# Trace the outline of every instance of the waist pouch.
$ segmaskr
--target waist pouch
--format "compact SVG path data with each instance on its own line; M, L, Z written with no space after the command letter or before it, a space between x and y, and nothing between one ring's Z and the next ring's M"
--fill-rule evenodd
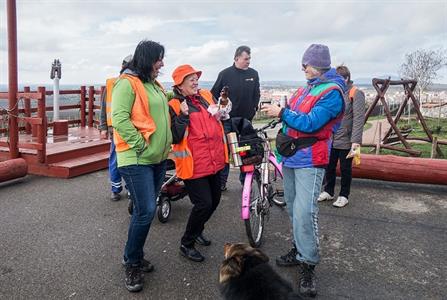
M285 134L284 135L280 129L276 137L276 147L279 154L284 157L290 157L294 155L298 150L311 146L319 140L315 137L311 137L293 138Z

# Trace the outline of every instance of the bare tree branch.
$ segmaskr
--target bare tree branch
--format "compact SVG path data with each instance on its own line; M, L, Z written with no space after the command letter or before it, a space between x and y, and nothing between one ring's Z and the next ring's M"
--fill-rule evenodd
M439 77L438 72L442 68L447 66L447 53L445 49L432 50L420 49L405 55L405 61L400 68L400 72L401 78L417 80L417 88L416 86L419 103L421 100L421 93L427 90L428 87L432 85L434 81Z

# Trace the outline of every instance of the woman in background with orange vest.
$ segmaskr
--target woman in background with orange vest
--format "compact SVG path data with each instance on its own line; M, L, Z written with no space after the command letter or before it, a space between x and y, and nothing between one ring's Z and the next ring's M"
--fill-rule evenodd
M184 234L181 239L180 254L193 261L200 262L204 260L204 256L195 248L195 243L205 246L209 246L211 242L203 236L204 225L208 221L220 202L221 192L220 172L228 161L228 154L221 119L229 118L229 112L231 108L231 103L223 93L218 105L209 90L198 89L198 80L203 72L195 70L191 65L181 65L175 69L172 75L174 83L174 98L169 101L172 122L173 150L177 176L184 180L185 186L193 206Z
M122 263L124 264L126 277L125 286L131 293L141 291L143 287L143 272L149 272L153 270L152 264L144 258L144 246L156 208L156 199L164 179L166 168L166 160L172 141L168 103L165 92L161 85L156 81L160 68L163 67L164 46L152 41L143 41L138 44L132 59L127 68L116 82L112 94L112 120L119 172L123 177L130 192L134 207L132 217L129 225L128 236Z
M334 199L334 192L336 180L336 170L338 161L340 162L341 186L337 199L333 202L333 206L340 208L348 205L352 178L352 164L354 155L359 149L362 142L362 138L365 115L365 97L364 93L353 85L350 72L347 66L341 65L336 68L336 72L343 77L347 86L347 91L345 94L345 109L342 122L340 127L334 135L333 140L333 144L331 149L329 163L326 169L325 179L326 183L323 190L318 199L319 202Z
M100 122L99 126L100 134L101 139L106 139L110 138L110 149L108 171L109 169L109 178L111 186L111 194L110 199L113 201L117 201L121 199L122 183L122 178L119 172L117 164L117 160L116 156L115 145L113 141L113 132L111 112L112 92L113 87L117 78L108 78L106 82L106 87L103 91L101 98L101 105ZM120 74L126 69L128 64L132 60L132 55L129 55L124 58L122 62ZM127 191L128 197L130 197L130 193Z

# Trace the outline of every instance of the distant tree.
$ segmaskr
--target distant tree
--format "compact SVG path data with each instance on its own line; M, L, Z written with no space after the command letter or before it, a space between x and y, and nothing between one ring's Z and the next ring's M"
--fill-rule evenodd
M401 77L407 79L412 79L417 80L416 93L417 93L416 97L420 105L421 102L421 94L426 91L428 87L432 85L434 80L439 77L438 72L442 68L447 66L447 54L445 49L432 50L420 49L405 55L405 62L401 65L400 72Z

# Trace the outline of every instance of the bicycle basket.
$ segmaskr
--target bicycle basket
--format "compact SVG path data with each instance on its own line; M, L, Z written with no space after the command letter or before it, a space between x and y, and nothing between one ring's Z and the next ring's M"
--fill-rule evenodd
M241 157L242 163L244 165L258 164L262 162L263 156L264 154L263 139L258 136L256 131L253 127L251 122L247 119L242 118L238 117L232 117L230 122L231 126L231 131L236 133L238 137L239 144L239 148L242 149L247 148L239 153Z
M239 147L248 149L239 153L241 157L242 163L244 165L259 164L262 162L264 154L263 139L255 134L253 135L243 135L239 136Z

